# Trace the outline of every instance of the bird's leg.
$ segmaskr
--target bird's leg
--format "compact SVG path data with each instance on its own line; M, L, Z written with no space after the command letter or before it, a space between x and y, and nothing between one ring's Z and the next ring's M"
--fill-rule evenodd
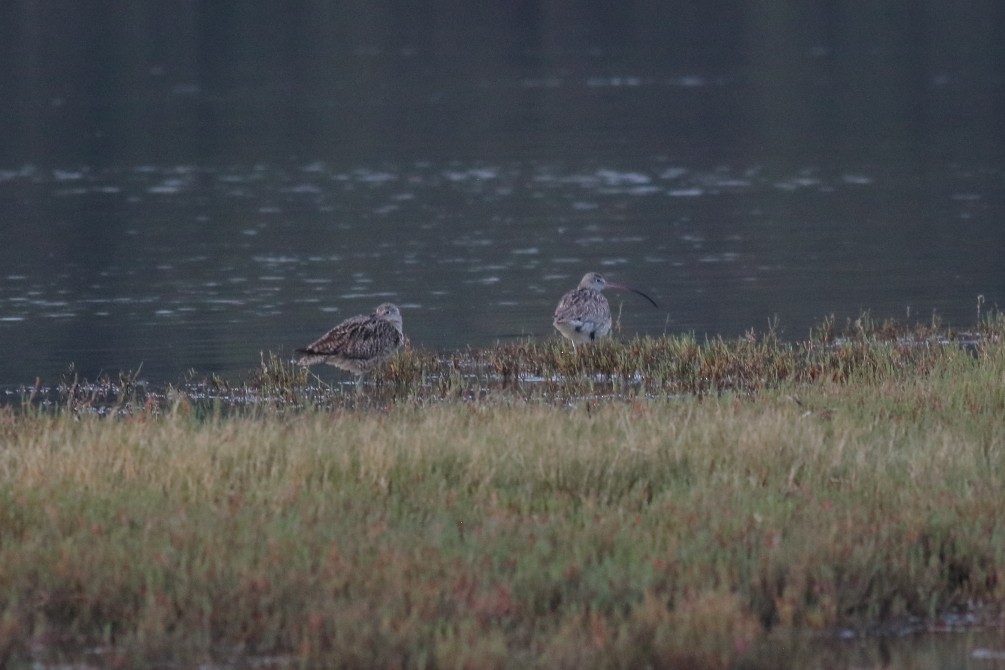
M308 369L308 374L316 380L320 389L330 391L332 390L332 386L323 380L319 375Z

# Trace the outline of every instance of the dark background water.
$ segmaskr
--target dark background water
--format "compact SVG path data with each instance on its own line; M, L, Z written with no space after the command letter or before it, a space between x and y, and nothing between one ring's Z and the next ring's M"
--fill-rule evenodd
M643 290L660 302L658 311L632 296L612 294L615 311L623 302L622 335L687 332L733 337L776 317L784 336L800 338L825 315L893 317L973 325L980 294L987 310L1005 302L1005 2L735 2L278 3L262 1L53 2L10 0L0 8L0 385L53 380L72 362L85 375L143 367L146 379L172 382L189 369L233 375L257 365L259 351L291 352L343 318L389 300L399 303L412 342L434 351L479 346L518 336L556 337L549 320L558 297L590 269Z

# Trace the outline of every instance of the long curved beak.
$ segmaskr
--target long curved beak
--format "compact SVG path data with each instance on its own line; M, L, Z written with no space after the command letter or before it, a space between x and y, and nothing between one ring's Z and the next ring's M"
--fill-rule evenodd
M632 292L644 298L651 303L654 307L659 308L659 305L650 297L644 293L634 288L623 285L607 282L606 286L609 288L622 290Z

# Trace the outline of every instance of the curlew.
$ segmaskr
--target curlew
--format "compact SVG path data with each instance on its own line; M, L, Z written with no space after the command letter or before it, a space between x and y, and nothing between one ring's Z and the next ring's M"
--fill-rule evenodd
M554 327L573 344L574 350L577 343L589 342L609 334L612 323L610 309L607 299L601 294L604 288L620 289L633 292L643 297L655 306L659 307L649 296L634 288L609 282L598 272L589 272L582 278L577 288L566 293L559 302L554 313Z
M391 356L403 346L405 339L402 328L402 318L398 307L390 302L378 306L372 314L353 316L341 322L320 338L303 348L295 350L298 364L306 366L322 363L332 365L357 375L357 390L364 376Z

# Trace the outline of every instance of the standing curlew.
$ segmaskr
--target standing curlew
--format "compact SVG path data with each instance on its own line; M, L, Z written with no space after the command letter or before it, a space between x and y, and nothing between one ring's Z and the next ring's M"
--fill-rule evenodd
M353 316L341 322L320 338L303 348L294 351L300 357L295 361L301 365L307 366L319 363L326 363L351 372L357 376L357 390L363 377L374 368L386 360L403 346L405 339L402 328L402 318L398 307L390 302L378 305L373 314Z
M553 324L558 331L572 342L574 349L576 344L591 341L606 336L610 332L612 323L608 301L601 293L604 288L620 289L633 292L643 297L655 306L659 307L649 296L633 288L608 282L599 272L588 272L580 281L578 287L564 294L555 310Z

